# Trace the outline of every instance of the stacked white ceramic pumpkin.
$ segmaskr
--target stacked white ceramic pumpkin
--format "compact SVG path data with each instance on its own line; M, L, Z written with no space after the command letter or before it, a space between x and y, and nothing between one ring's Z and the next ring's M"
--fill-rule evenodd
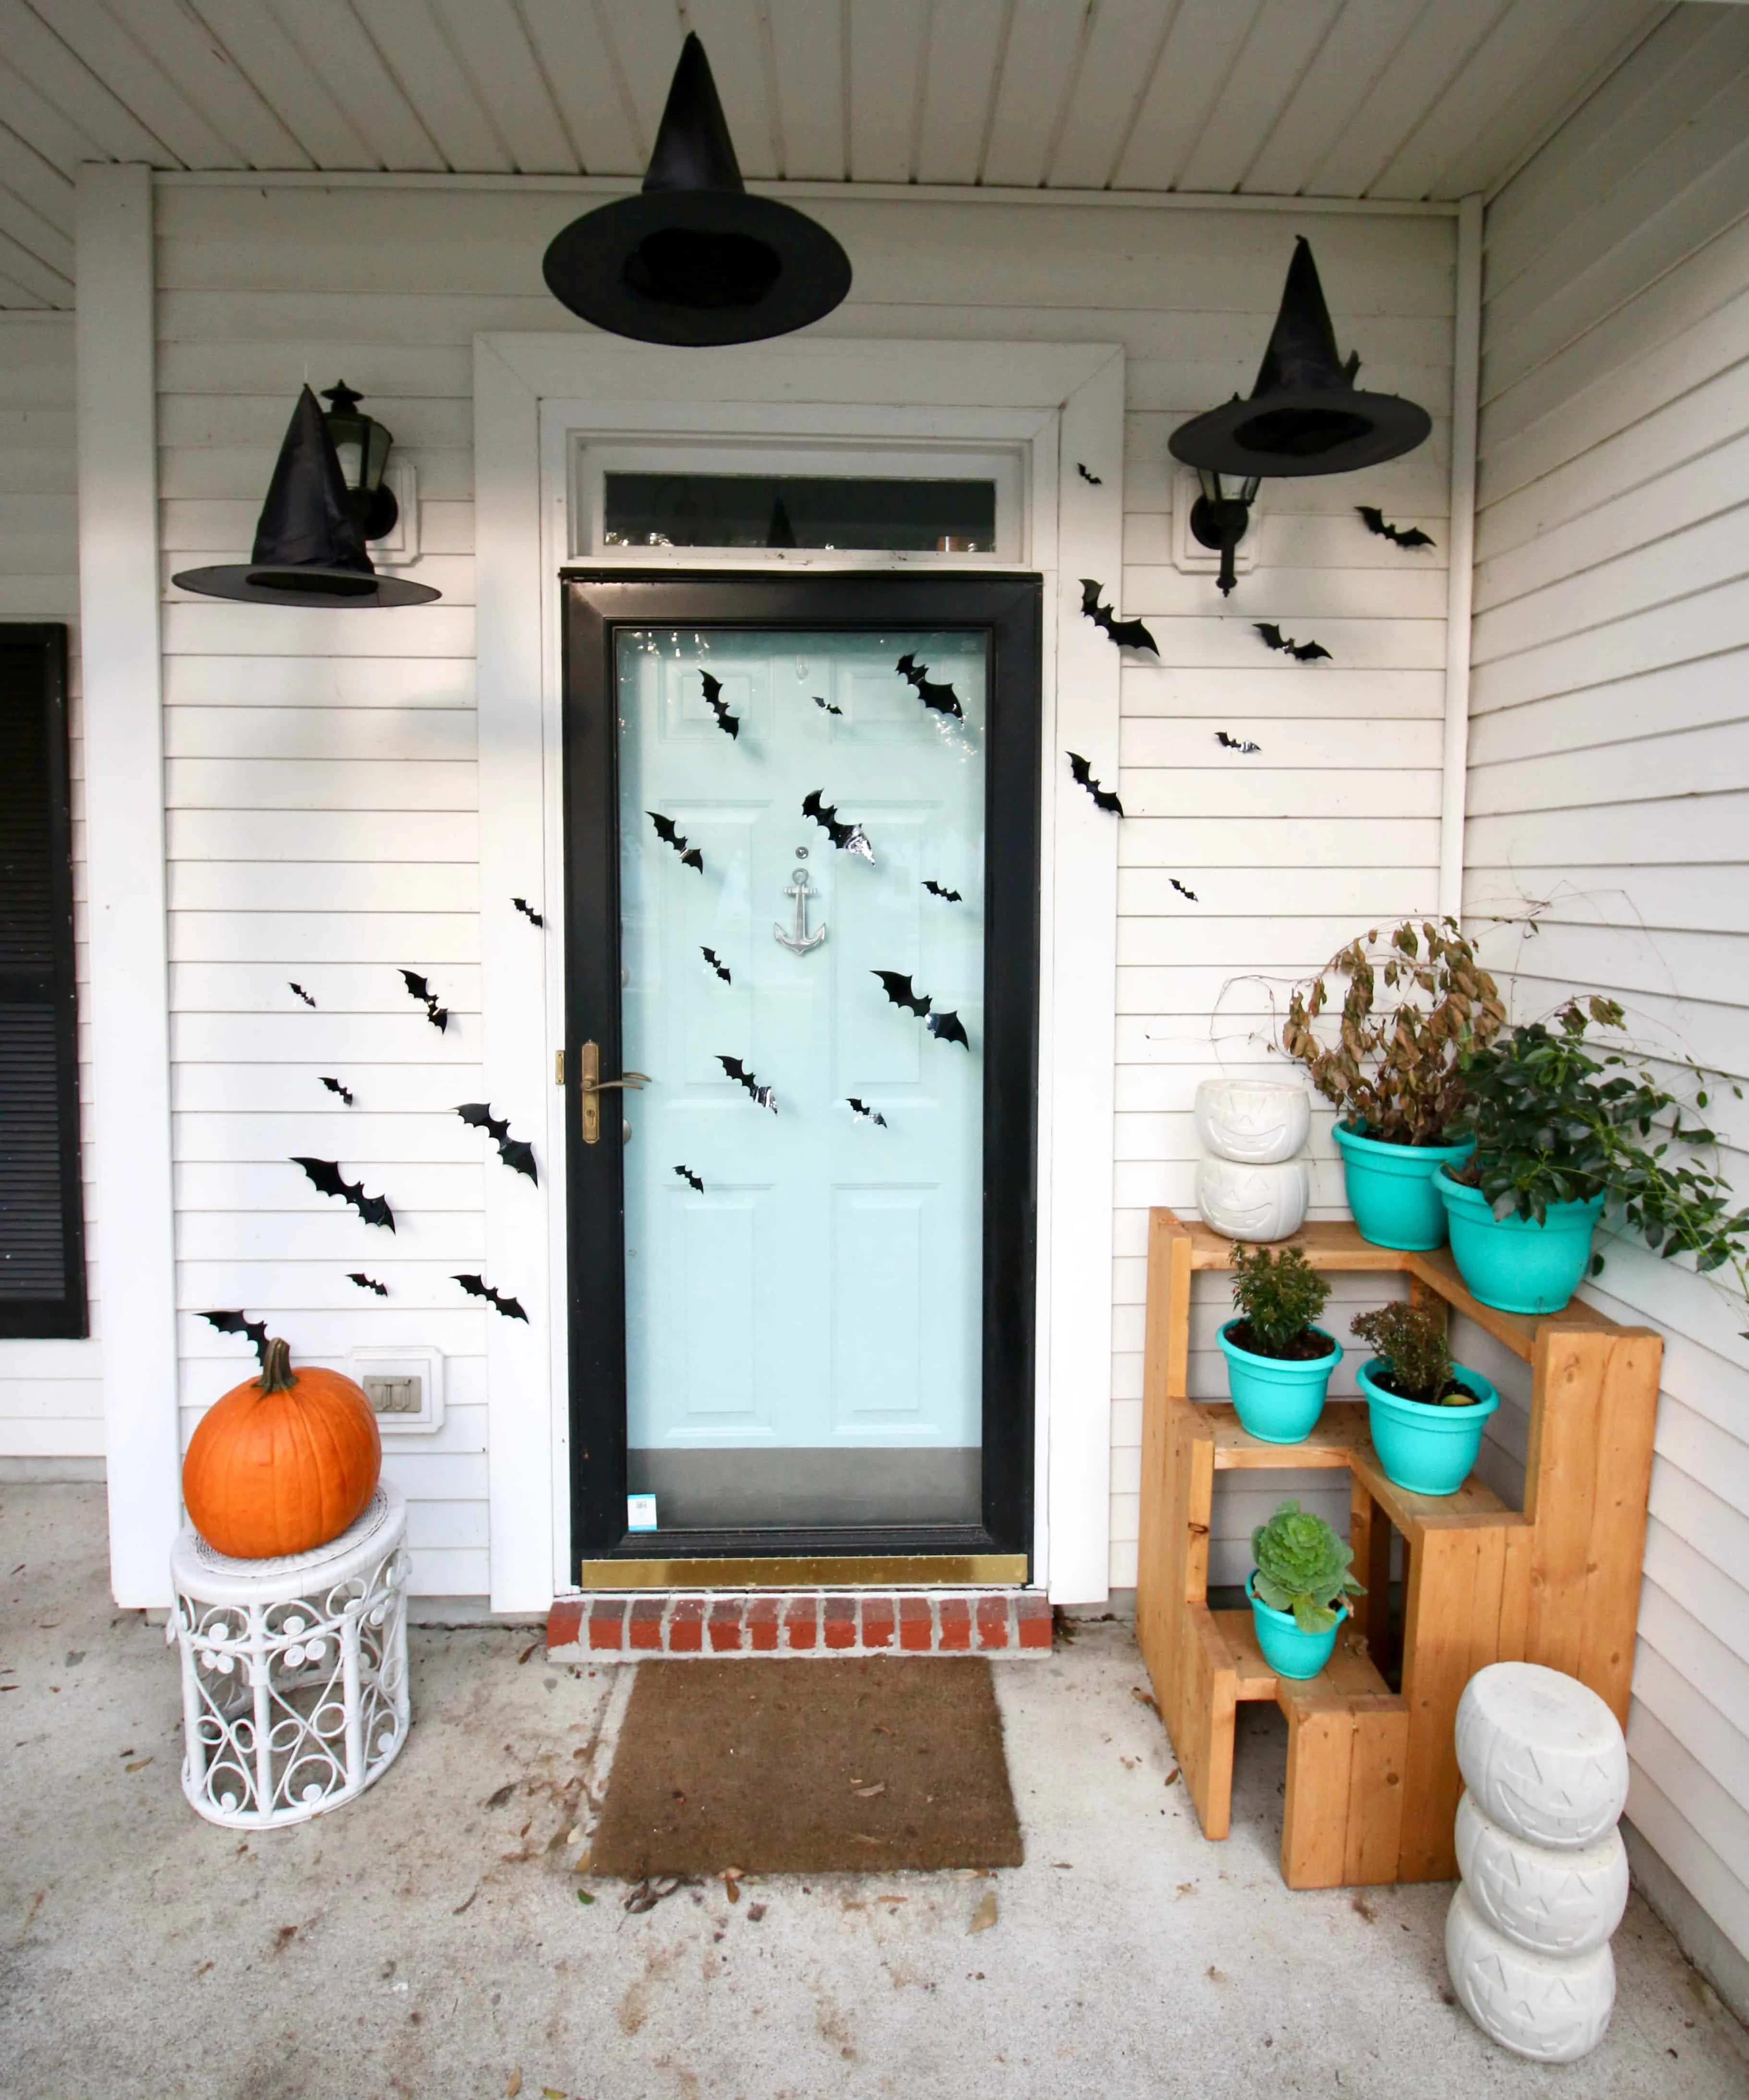
M1251 1242L1274 1242L1291 1237L1303 1224L1310 1198L1310 1168L1301 1153L1310 1132L1310 1098L1304 1085L1294 1082L1216 1078L1200 1082L1195 1096L1195 1123L1204 1152L1196 1173L1198 1209L1203 1221L1230 1238Z
M1455 1748L1466 1789L1458 1805L1455 1838L1461 1881L1447 1914L1446 1952L1451 1981L1466 2010L1491 2038L1517 2053L1542 2061L1565 2063L1587 2054L1603 2037L1613 2006L1616 1980L1609 1941L1623 1916L1630 1884L1628 1857L1616 1824L1626 1801L1628 1773L1625 1742L1613 1713L1599 1696L1570 1676L1537 1665L1513 1662L1489 1665L1471 1679L1459 1704Z

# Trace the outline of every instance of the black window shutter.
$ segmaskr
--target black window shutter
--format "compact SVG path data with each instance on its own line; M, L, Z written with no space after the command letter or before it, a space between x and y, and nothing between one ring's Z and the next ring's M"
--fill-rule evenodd
M77 1029L67 721L67 629L61 624L0 624L0 1337L79 1337L87 1333L77 1091Z

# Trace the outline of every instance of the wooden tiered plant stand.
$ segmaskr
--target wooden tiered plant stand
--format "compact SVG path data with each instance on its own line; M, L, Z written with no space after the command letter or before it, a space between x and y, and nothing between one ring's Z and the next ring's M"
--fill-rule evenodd
M1151 1214L1137 1632L1204 1835L1229 1834L1236 1703L1274 1699L1289 1722L1281 1871L1292 1888L1447 1879L1456 1874L1452 1829L1460 1787L1452 1739L1458 1699L1473 1672L1497 1660L1530 1660L1566 1671L1595 1689L1626 1723L1663 1343L1653 1331L1622 1327L1577 1302L1560 1316L1535 1319L1499 1312L1470 1297L1446 1252L1400 1252L1367 1243L1350 1222L1310 1224L1291 1241L1318 1269L1407 1273L1414 1301L1464 1312L1532 1366L1533 1389L1524 1510L1510 1510L1476 1476L1445 1498L1409 1493L1388 1480L1371 1447L1364 1401L1332 1401L1309 1440L1289 1446L1261 1442L1242 1429L1231 1404L1191 1400L1187 1392L1192 1274L1231 1267L1232 1244L1208 1228L1158 1208ZM1277 1679L1257 1647L1250 1610L1211 1610L1207 1601L1209 1526L1217 1471L1313 1469L1348 1471L1355 1570L1367 1587L1328 1667L1312 1680ZM1393 1639L1389 1604L1393 1527L1406 1546L1399 1692L1386 1683Z

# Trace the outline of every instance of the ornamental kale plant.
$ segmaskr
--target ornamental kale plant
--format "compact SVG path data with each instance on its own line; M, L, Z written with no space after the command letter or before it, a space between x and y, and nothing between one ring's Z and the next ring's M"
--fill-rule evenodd
M1301 1511L1294 1499L1283 1502L1271 1519L1252 1533L1252 1546L1256 1568L1255 1593L1263 1604L1278 1611L1292 1612L1299 1629L1305 1633L1322 1633L1336 1623L1339 1615L1334 1607L1344 1595L1366 1594L1351 1573L1352 1551L1321 1516Z
M1310 1358L1329 1354L1325 1341L1310 1331L1329 1297L1330 1286L1296 1248L1284 1248L1273 1256L1268 1247L1234 1246L1233 1301L1239 1318L1232 1339L1241 1348L1271 1358Z
M1442 1321L1436 1312L1399 1301L1354 1318L1350 1331L1371 1344L1400 1396L1430 1405L1470 1405L1477 1396L1456 1381Z

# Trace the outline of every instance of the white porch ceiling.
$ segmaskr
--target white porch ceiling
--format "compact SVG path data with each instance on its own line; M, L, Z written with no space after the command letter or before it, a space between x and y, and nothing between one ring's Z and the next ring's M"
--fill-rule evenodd
M1408 200L1451 199L1497 183L1586 88L1670 11L1667 0L0 0L0 307L64 307L73 304L73 176L82 160L145 161L162 170L638 175L647 158L682 37L691 27L705 41L747 176L768 179Z

